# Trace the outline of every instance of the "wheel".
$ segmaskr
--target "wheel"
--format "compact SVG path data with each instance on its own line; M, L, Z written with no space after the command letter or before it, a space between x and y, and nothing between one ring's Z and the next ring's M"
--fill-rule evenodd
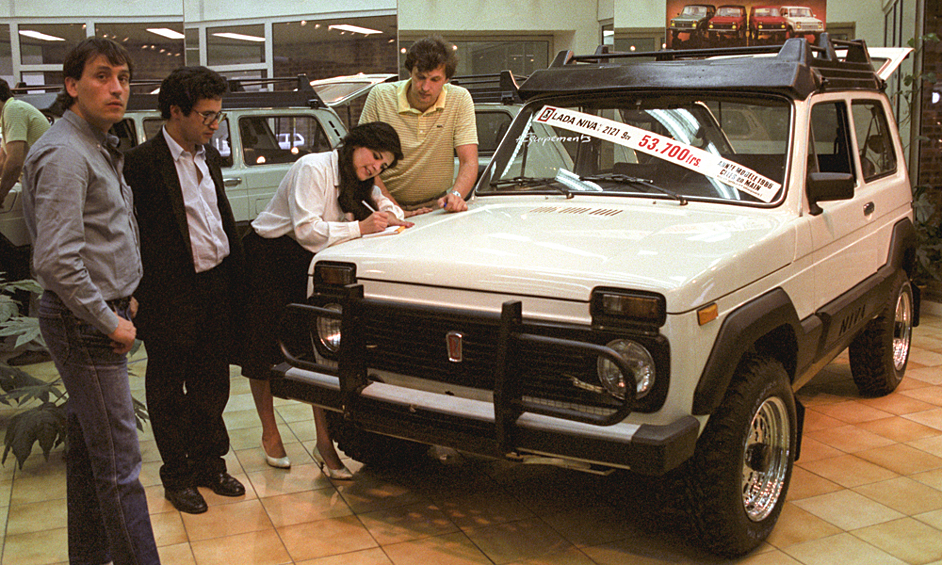
M911 346L914 311L914 304L912 288L907 274L901 270L896 274L889 300L880 314L868 323L863 332L854 339L849 348L849 357L852 376L861 394L867 396L883 396L895 390L903 378Z
M797 443L797 424L795 402L786 372L779 361L764 357L748 357L741 362L721 404L710 418L698 442L694 456L680 471L683 482L687 518L704 544L713 552L730 557L742 555L759 545L770 533L782 511L792 470Z
M335 440L340 450L350 457L366 465L384 467L415 464L429 449L428 445L422 444L365 431L345 421L341 413L326 411L328 427L331 438Z

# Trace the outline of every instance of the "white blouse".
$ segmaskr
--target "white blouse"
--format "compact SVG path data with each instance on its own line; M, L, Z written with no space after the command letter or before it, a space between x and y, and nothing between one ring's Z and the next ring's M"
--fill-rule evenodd
M340 179L338 150L306 155L294 164L280 184L271 201L252 223L253 228L263 238L276 238L288 234L308 250L314 253L334 244L361 236L358 222L348 220L339 203L339 187ZM403 211L383 195L378 187L374 185L371 194L375 210L392 212L400 220L404 218Z

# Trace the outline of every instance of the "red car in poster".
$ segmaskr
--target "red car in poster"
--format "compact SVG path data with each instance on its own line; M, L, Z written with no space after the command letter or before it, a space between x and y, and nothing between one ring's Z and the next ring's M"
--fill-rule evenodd
M762 39L766 39L773 43L784 42L788 27L786 21L781 15L779 6L756 6L751 9L750 13L749 24L751 39L754 43Z
M717 9L716 14L709 22L707 29L708 36L712 41L716 41L726 39L739 39L744 44L746 39L747 31L747 17L745 5L722 5Z

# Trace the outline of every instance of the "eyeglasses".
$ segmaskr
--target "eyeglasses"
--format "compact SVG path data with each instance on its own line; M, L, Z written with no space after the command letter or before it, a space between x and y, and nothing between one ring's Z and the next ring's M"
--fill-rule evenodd
M202 112L197 112L203 119L203 125L209 126L217 122L221 122L226 116L226 112L221 112L206 111Z

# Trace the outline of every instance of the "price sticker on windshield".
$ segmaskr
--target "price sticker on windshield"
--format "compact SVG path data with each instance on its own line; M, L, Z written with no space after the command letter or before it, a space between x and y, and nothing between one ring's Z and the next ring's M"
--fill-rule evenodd
M540 112L535 121L609 141L684 167L729 185L766 203L771 202L780 188L781 184L735 162L668 137L610 119L547 105Z

